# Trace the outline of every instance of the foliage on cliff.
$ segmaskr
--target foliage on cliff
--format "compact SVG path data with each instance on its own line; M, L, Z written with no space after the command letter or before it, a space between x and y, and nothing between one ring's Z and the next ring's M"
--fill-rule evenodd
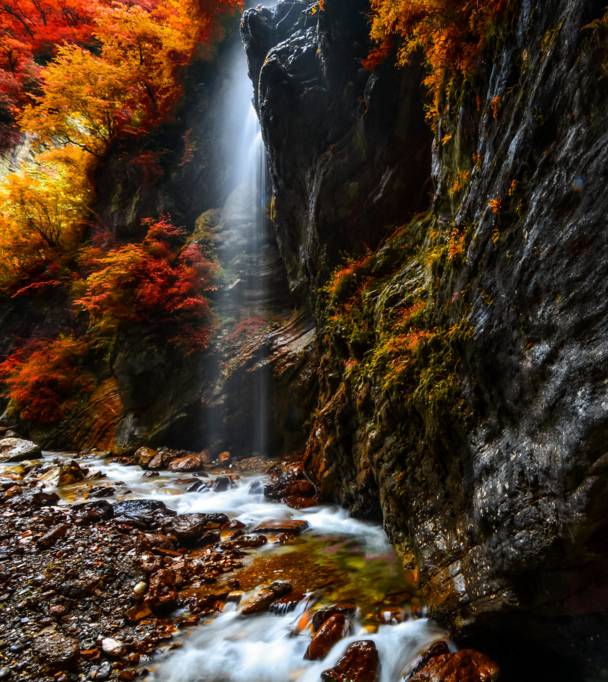
M71 336L66 336L55 339L41 339L30 342L8 357L0 366L0 376L7 386L7 396L11 399L12 411L18 414L20 418L42 425L55 424L77 407L79 401L91 393L95 385L95 377L86 367L85 360L90 348L85 341Z
M372 19L370 35L376 47L370 54L366 62L367 68L373 68L396 48L396 62L402 66L407 64L415 53L422 52L430 70L425 83L433 93L436 101L447 74L468 75L474 68L485 45L493 30L497 18L507 5L507 0L489 0L485 3L472 0L371 0Z
M121 246L103 254L91 249L85 256L92 270L83 282L84 294L74 302L88 312L92 325L92 332L112 336L120 326L144 325L158 332L172 344L189 353L206 347L209 337L211 314L209 303L203 294L212 288L212 280L217 270L215 263L204 257L198 244L183 245L184 232L176 228L165 218L155 221L147 221L147 233L143 242Z

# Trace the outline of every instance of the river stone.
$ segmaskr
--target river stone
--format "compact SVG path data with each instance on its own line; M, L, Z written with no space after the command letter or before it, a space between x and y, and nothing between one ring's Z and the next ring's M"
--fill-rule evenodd
M201 471L205 465L205 456L201 453L192 453L177 458L171 461L168 466L168 470L175 472L186 472Z
M12 437L0 439L0 462L18 462L33 459L37 459L41 457L42 453L40 446L31 441Z
M344 637L348 630L349 624L343 613L335 613L324 621L313 637L308 647L304 657L309 660L320 660L325 658L335 644Z
M124 643L118 640L111 637L107 637L102 639L101 646L104 653L111 658L119 658L123 656L126 652L126 648Z
M268 533L281 533L297 535L301 533L307 529L309 525L305 520L292 520L288 519L280 520L271 520L273 519L261 522L252 532L265 534Z
M241 609L242 615L249 615L259 613L268 610L272 602L279 598L284 596L292 591L292 585L286 581L276 581L269 585L261 587L252 597L245 602Z
M409 678L409 682L496 682L500 676L500 670L497 664L485 655L473 650L466 649L455 653L447 653L432 657L418 670Z
M56 631L44 632L35 638L33 646L35 652L38 658L44 663L52 667L58 667L67 666L74 662L79 654L79 645L78 640L70 638Z
M376 682L379 678L379 669L380 665L378 653L374 642L370 640L362 640L354 642L350 645L334 667L321 673L321 678L323 682Z
M144 468L146 468L149 464L156 456L158 454L156 450L148 447L140 447L135 453L134 458L136 463Z

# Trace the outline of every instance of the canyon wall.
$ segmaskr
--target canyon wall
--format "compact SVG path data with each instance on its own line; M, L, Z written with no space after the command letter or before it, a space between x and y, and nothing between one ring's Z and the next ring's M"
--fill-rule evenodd
M462 638L485 644L508 668L526 662L530 679L584 679L605 674L608 660L599 642L606 634L606 561L608 394L608 250L606 177L608 82L605 28L589 25L606 11L605 3L588 0L508 3L476 74L445 87L434 133L424 123L420 65L396 70L388 63L369 73L360 66L368 50L365 1L327 0L323 11L307 3L283 0L274 11L260 8L247 12L241 23L274 183L273 218L291 289L316 312L320 395L307 448L307 467L326 497L339 500L363 517L383 519L388 533L415 574L435 616L453 625Z

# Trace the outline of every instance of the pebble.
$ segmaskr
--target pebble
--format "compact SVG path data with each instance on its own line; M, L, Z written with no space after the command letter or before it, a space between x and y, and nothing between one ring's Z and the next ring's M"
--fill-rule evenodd
M103 652L107 655L112 658L119 658L123 656L126 650L124 643L119 640L109 637L105 637L107 638L103 638L101 644Z

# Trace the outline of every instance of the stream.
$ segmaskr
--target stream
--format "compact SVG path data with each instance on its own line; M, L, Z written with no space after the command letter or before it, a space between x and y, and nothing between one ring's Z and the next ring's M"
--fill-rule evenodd
M300 511L264 498L263 486L268 477L262 472L235 473L239 465L216 468L198 477L203 481L229 475L233 485L224 491L187 492L194 476L168 472L148 473L143 468L97 457L79 457L79 463L90 472L86 480L56 489L49 480L47 489L59 492L62 505L83 502L97 485L111 486L115 491L111 501L151 499L161 501L178 515L193 513L224 513L233 521L244 523L243 532L249 535L257 526L271 522L304 521L308 526L302 534L286 539L269 531L267 545L244 551L243 568L235 571L243 596L235 602L227 601L219 612L200 621L199 625L180 629L168 649L159 653L147 668L154 682L318 682L323 671L334 666L351 643L362 639L374 642L380 658L380 682L399 682L403 672L429 644L446 636L423 612L381 527L354 519L341 507L323 505ZM320 661L306 661L304 655L311 640L311 615L322 606L346 605L352 612L350 632ZM294 591L263 614L241 615L240 608L260 585L266 585L276 580L288 580ZM63 461L65 456L46 452L50 471L53 460ZM0 475L11 469L5 465Z

